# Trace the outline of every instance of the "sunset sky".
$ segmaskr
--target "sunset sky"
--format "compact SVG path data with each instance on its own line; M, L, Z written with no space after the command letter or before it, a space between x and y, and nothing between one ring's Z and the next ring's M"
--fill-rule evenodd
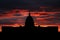
M47 27L48 26L59 26L59 31L60 29L60 0L0 0L0 25L3 26L7 25L6 26L8 25L11 26L12 25L14 27L22 25L22 27L25 23L26 18L28 15L29 11L29 9L32 17L33 17L35 24L35 25L39 25ZM16 12L17 11L19 12ZM0 27L0 29L1 29L1 28Z

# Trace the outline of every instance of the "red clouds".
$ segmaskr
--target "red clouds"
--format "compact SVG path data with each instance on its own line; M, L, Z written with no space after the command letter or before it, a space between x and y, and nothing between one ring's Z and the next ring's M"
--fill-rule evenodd
M23 10L13 9L15 10L8 11L4 14L0 14L1 15L0 18L0 22L1 26L2 24L15 27L17 26L17 27L21 25L24 26L26 18L27 17L29 12L27 11L29 10ZM46 27L49 26L55 25L57 25L55 26L60 25L60 12L50 12L40 11L42 12L38 11L32 11L30 12L32 17L33 17L35 23L35 27L36 26L40 25ZM19 12L16 12L17 11ZM46 26L44 26L44 25L45 25ZM59 28L59 30L60 30L60 29Z
M56 18L55 16L58 16L58 15L60 12L45 12L45 11L39 12L39 11L31 11L30 13L31 13L31 15L36 23L37 22L38 24L51 24L51 23L53 24L52 21L54 21L54 20L51 20L53 18L53 19ZM0 20L3 20L4 18L6 18L12 22L20 24L18 22L20 22L21 19L21 23L24 23L23 21L25 21L25 19L26 19L27 16L28 16L28 14L29 13L28 10L19 10L19 9L15 9L15 10L7 11L5 15L1 16ZM56 22L56 24L60 24ZM12 21L12 19L15 19ZM58 17L59 20L59 17ZM26 18L24 19L24 18ZM15 22L14 21L15 20ZM39 23L39 22L41 22ZM17 11L18 11L18 12ZM11 19L11 20L10 20ZM57 19L56 19L57 20ZM19 21L18 20L19 20ZM50 20L51 20L51 21ZM46 23L47 22L47 23Z
M43 10L42 12L37 11L35 12L35 11L31 11L30 13L31 13L31 15L35 20L38 20L38 21L43 21L43 22L49 21L49 19L51 19L51 18L55 18L55 16L58 16L59 13L60 13L60 12L44 12ZM7 11L6 14L2 16L2 15L0 19L2 19L2 18L8 18L9 19L10 18L10 19L13 18L14 19L14 18L18 18L17 22L21 18L21 19L24 19L23 21L25 20L24 17L27 17L29 12L28 12L28 10L19 10L19 9L15 9L15 10ZM18 11L17 13L16 11ZM19 17L21 17L19 18ZM43 24L45 24L43 23ZM57 15L56 14L57 14ZM48 20L47 19L48 19ZM37 23L38 23L38 22Z

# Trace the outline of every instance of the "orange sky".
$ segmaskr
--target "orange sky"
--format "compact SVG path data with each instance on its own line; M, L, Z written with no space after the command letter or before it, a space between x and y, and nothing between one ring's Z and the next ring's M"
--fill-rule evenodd
M19 10L19 12L18 13L16 13L16 10L11 10L11 11L6 12L7 14L6 14L0 17L0 20L3 20L4 19L5 20L5 19L10 19L8 21L10 21L13 22L13 24L9 24L9 25L8 24L3 24L3 25L0 23L2 26L13 26L13 27L16 27L16 26L19 27L20 25L24 26L24 22L25 22L26 18L28 16L28 14L29 13L28 10ZM55 15L57 13L59 14L60 12L45 12L45 11L40 12L39 11L37 12L37 11L32 11L30 12L32 17L33 17L35 24L35 26L37 26L40 25L44 27L47 27L47 26L58 26L58 30L60 32L60 25L59 25L60 23L56 23L56 24L54 24L51 22L50 24L48 20L46 20L47 17L49 19L49 18L54 18L55 16L50 16L50 15ZM0 32L2 28L0 27ZM41 21L41 23L38 22ZM59 17L56 17L59 18ZM48 22L48 23L45 23ZM17 18L15 19L15 18ZM16 20L16 19L18 19ZM25 17L25 18L24 18ZM14 19L13 18L14 18ZM21 18L21 19L20 18ZM15 19L15 20L14 20Z

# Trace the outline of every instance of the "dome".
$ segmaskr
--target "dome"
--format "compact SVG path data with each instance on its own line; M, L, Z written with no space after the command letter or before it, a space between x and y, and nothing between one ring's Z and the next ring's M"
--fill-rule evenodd
M26 20L25 25L27 27L33 27L34 25L34 21L32 17L30 16L30 12L29 15Z

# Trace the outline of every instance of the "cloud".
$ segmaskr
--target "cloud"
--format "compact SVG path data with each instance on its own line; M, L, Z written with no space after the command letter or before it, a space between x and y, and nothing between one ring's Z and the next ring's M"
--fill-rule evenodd
M57 13L52 16L56 17L60 17L60 13Z
M35 9L39 9L40 6L58 6L59 8L60 4L60 0L1 0L0 3L1 7L0 5L0 9L12 9L16 8L25 9L33 9L31 8Z
M0 19L0 24L16 24L14 23L20 24L24 24L24 23L26 19L26 17L14 17L12 18L6 18Z
M16 22L11 22L10 20L4 19L2 20L0 20L0 24L3 24L1 25L6 24L14 24Z
M34 13L33 11L31 14L32 14L32 16L34 20L34 22L38 23L38 24L60 24L60 13L56 13L55 12L53 13L53 12L46 12L46 13L45 12ZM14 11L11 12L9 11L9 12L7 11L7 13L0 13L1 16L6 16L6 15L9 15L6 18L4 17L4 18L0 18L0 24L14 24L17 23L17 24L24 24L25 21L26 19L26 17L28 15L28 12L26 12L21 10L19 13L17 13ZM9 17L10 16L12 15L12 17ZM21 12L21 13L20 13ZM24 16L25 15L25 16ZM7 18L8 17L8 18Z
M47 14L42 14L39 16L34 16L36 17L33 16L34 19L36 23L41 24L60 24L60 13L52 13L54 14L49 13Z
M23 15L17 13L12 16L21 16Z
M49 21L51 25L52 24L60 24L60 18L46 18L45 20Z

